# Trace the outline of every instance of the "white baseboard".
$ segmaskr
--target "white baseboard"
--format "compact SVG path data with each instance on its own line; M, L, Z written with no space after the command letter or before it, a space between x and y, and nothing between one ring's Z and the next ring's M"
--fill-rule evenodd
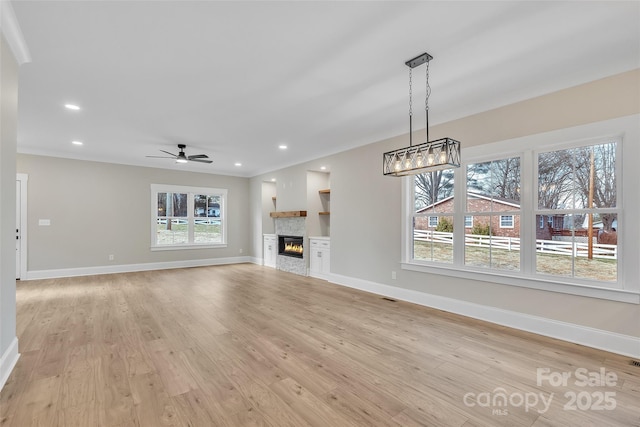
M163 262L153 263L131 264L75 268L46 270L27 271L27 275L25 280L32 280L95 275L132 272L181 268L219 265L243 263L253 262L253 258L248 256L241 257L229 257L223 258L203 259Z
M20 355L18 352L18 340L15 336L7 350L4 352L0 358L0 390L2 389L10 375L18 360Z
M314 272L308 270L308 274L307 275L311 277L323 280L325 280L329 281L330 279L329 275L324 273Z
M541 317L516 312L421 292L335 274L330 274L329 281L333 283L437 309L529 332L595 348L635 358L640 358L640 338Z
M257 265L264 265L264 262L262 258L252 257L250 257L250 262Z

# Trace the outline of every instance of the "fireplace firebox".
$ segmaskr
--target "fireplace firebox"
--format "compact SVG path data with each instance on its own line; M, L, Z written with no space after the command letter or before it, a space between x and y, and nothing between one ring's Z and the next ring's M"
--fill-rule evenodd
M278 235L278 247L279 249L278 254L297 258L304 258L303 241L303 237L299 236L294 236Z

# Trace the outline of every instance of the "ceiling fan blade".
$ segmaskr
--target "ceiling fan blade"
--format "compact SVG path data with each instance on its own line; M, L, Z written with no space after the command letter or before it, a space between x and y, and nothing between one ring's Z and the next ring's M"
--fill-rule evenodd
M164 156L145 156L148 158L160 158L171 159L175 159L175 156L170 157Z
M195 162L208 163L212 163L212 161L210 160L197 159L189 158L189 161Z
M189 161L190 160L195 159L199 159L208 158L209 156L205 154L200 154L196 155L192 155L188 156Z
M164 153L168 154L174 157L174 158L178 156L177 154L174 154L164 150L158 150Z

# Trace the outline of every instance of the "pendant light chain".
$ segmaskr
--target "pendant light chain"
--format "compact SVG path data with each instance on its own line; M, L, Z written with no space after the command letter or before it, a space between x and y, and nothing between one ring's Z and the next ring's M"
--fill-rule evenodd
M409 124L410 130L409 134L410 146L412 146L412 68L409 68Z
M426 128L426 140L428 143L429 139L429 99L431 92L431 88L429 84L429 66L430 62L428 59L426 62L426 87L425 106Z

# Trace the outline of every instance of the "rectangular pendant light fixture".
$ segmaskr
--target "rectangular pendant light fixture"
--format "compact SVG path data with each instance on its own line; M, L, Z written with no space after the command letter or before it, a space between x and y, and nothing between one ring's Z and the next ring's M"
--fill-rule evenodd
M409 121L410 127L409 132L410 146L392 151L383 154L383 175L402 176L453 168L460 166L460 142L447 137L429 142L429 120L428 116L429 108L428 103L430 92L429 79L429 61L434 58L426 52L404 63L409 67ZM426 127L426 142L416 145L412 145L412 69L426 63L426 94L425 105Z
M384 153L383 158L383 175L402 176L453 168L460 166L460 142L449 138L444 138Z

